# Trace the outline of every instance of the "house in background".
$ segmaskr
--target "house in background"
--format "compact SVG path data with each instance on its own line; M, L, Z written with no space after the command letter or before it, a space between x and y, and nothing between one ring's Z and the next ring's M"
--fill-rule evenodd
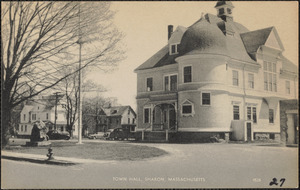
M83 127L85 130L85 135L92 134L100 132L102 132L107 129L107 118L106 114L103 110L103 108L97 108L95 113L87 111L83 113Z
M130 107L132 106L115 106L113 107L103 108L103 112L104 111L106 115L107 127L105 131L108 129L112 129L116 128L121 127L125 129L129 129L131 131L135 131L136 121L136 114L132 108Z
M27 102L24 106L20 114L20 123L18 128L17 129L18 136L24 137L28 136L27 137L31 135L31 131L34 123L41 120L45 123L48 129L49 130L53 130L55 127L55 109L56 99L55 95L52 95L48 96L40 96ZM62 132L67 131L66 128L67 122L66 117L65 110L63 107L63 101L62 103L63 96L58 96L57 101L57 110L56 129Z
M275 27L271 27L254 31L250 31L240 23L235 22L232 15L234 6L231 2L219 0L216 4L217 16L207 13L192 25L187 28L179 26L173 32L173 26L168 26L168 44L134 70L137 74L137 125L136 132L141 134L138 137L148 141L161 139L179 141L205 141L215 136L228 140L250 141L264 137L280 140L280 113L279 100L298 99L298 71L297 66L283 56L284 48Z

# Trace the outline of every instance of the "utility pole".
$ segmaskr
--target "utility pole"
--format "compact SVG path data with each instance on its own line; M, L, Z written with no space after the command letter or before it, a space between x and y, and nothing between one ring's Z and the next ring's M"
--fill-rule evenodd
M57 109L58 97L58 93L59 93L61 92L56 92L54 93L55 95L55 117L54 126L54 130L56 130L56 126L57 116Z
M82 108L81 91L81 58L82 44L81 28L80 24L81 20L80 15L81 15L80 11L80 1L79 3L79 37L78 41L79 47L79 62L78 79L78 102L79 100L78 109L78 144L82 144Z

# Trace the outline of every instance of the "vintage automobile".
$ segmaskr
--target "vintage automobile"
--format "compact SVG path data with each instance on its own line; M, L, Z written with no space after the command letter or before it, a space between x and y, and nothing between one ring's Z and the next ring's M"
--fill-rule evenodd
M93 134L89 134L88 137L90 139L104 139L104 132L100 132Z
M70 136L68 132L60 132L57 130L51 130L53 131L49 131L47 134L50 140L61 140L61 139L65 140L69 140L70 138Z
M104 134L104 138L107 140L126 140L124 139L128 140L130 138L134 138L133 133L132 133L128 130L121 128L116 128L112 129L108 129Z

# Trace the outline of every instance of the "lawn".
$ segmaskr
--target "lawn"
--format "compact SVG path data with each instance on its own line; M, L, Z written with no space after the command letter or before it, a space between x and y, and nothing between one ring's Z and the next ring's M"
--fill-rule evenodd
M87 159L108 160L139 160L161 156L167 154L167 152L158 148L140 145L136 145L127 143L109 143L101 142L97 143L91 142L86 142L79 145L75 142L67 141L52 141L51 146L53 150L53 156L70 157ZM46 155L48 151L49 146L45 147L30 147L10 146L5 148L6 151L18 152L19 153L37 154Z

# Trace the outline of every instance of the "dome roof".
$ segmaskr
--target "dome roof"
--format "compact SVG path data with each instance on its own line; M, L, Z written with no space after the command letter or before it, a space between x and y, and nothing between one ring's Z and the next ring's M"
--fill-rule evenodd
M227 52L226 47L226 37L220 29L215 24L211 24L205 19L200 19L200 20L190 27L189 28L185 33L182 38L181 42L178 48L180 55L189 54L209 53L222 54L226 55Z

